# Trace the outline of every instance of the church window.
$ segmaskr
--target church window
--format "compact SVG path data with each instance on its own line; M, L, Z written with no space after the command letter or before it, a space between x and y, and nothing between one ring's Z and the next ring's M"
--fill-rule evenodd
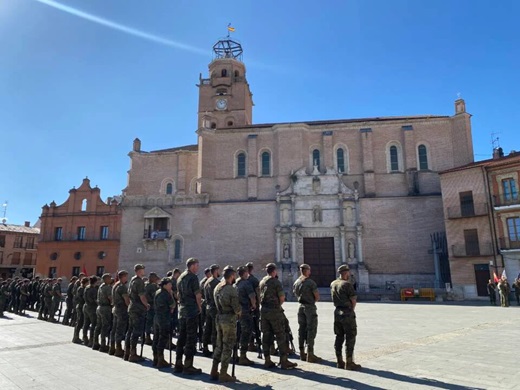
M390 170L393 172L399 171L399 166L398 151L397 146L393 145L390 148Z
M270 176L271 174L271 164L270 153L266 151L262 153L261 158L261 165L262 163L261 170L261 175L264 176Z
M236 70L234 72L234 77L239 77L239 72L240 71Z
M221 73L221 77L227 77L227 71L226 69L222 69Z
M175 239L174 244L174 258L175 260L179 260L181 259L182 243L181 239Z
M217 123L213 122L211 124L211 129L216 129L216 124Z
M419 169L422 170L428 170L428 161L427 150L426 146L422 144L418 146Z
M228 121L227 123L228 127L234 126L233 125L233 121Z
M245 153L242 152L237 155L237 177L245 177L246 175L246 157Z
M81 211L87 211L87 199L83 199L81 207Z
M225 88L218 88L217 91L217 95L226 95L227 93L227 89Z
M344 151L342 148L338 148L336 152L337 162L337 169L338 173L345 173L345 158Z
M318 149L314 149L312 153L312 157L313 161L312 162L313 166L317 166L319 169L320 163L320 152Z
M166 186L166 194L169 195L173 194L173 185L172 183L168 183Z

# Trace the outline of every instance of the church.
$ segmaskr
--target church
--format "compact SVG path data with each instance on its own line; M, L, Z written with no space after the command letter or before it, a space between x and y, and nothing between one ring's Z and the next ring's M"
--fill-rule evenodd
M199 258L202 269L214 263L237 266L252 261L260 277L267 262L276 262L279 268L279 275L287 291L298 276L298 266L303 263L311 264L313 278L320 287L329 287L340 264L349 264L361 292L392 283L399 285L428 287L444 285L432 246L432 236L445 230L439 172L474 162L470 118L463 99L455 100L454 115L419 115L257 124L253 122L253 102L240 44L229 37L219 40L213 47L214 56L207 77L199 76L198 120L195 144L150 151L143 150L139 139L135 139L130 156L131 164L122 201L122 225L119 267L130 271L135 263L144 263L148 270L163 274L175 267L183 269L185 260L190 257Z

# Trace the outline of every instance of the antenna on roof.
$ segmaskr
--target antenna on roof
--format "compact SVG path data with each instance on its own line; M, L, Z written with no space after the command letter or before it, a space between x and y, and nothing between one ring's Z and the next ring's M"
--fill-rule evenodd
M6 224L7 220L6 215L8 203L7 199L2 205L3 209L3 211L2 224Z
M497 132L492 132L491 135L491 142L493 150L499 148L500 146L499 138L497 135L501 133Z

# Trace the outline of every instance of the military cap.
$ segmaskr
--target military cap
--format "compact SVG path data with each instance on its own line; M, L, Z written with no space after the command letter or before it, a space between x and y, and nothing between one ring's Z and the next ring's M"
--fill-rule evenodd
M150 281L152 279L155 278L159 279L158 275L154 272L150 272L149 276L148 277Z
M204 274L206 274L210 272L211 272L210 268L205 268L204 270Z
M227 278L232 274L236 272L232 266L228 265L224 268L224 278Z
M345 264L344 264L339 267L338 266L337 272L340 273L344 272L349 271L349 266Z
M129 274L128 273L126 270L120 270L118 273L118 277L120 278Z
M210 271L211 272L212 272L218 269L220 269L220 266L217 264L213 264L209 267Z
M134 271L137 271L143 269L144 271L145 267L143 264L142 264L136 264L134 267Z
M180 269L178 268L174 268L173 270L173 274L177 273L181 273Z
M304 269L310 269L311 267L307 264L303 263L305 264L302 264L298 267L303 270Z
M240 276L243 275L244 272L248 272L248 267L246 266L241 266L237 268L237 271Z
M172 282L170 278L166 277L165 277L161 279L160 283L160 287L162 287Z
M245 266L249 268L253 268L253 262L247 262Z
M266 266L266 271L269 272L270 272L276 269L277 267L275 263L268 263Z
M102 276L103 281L105 278L111 278L111 274L109 273L104 273Z
M188 269L191 265L199 263L199 260L195 258L189 258L186 262L186 267L188 267Z

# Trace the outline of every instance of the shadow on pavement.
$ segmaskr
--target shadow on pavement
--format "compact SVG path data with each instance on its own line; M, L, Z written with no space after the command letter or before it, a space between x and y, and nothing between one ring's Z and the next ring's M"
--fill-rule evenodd
M484 388L471 387L449 383L428 378L420 378L404 375L389 371L379 370L363 367L361 373L377 376L384 378L402 382L434 387L437 388L451 390L484 390Z

